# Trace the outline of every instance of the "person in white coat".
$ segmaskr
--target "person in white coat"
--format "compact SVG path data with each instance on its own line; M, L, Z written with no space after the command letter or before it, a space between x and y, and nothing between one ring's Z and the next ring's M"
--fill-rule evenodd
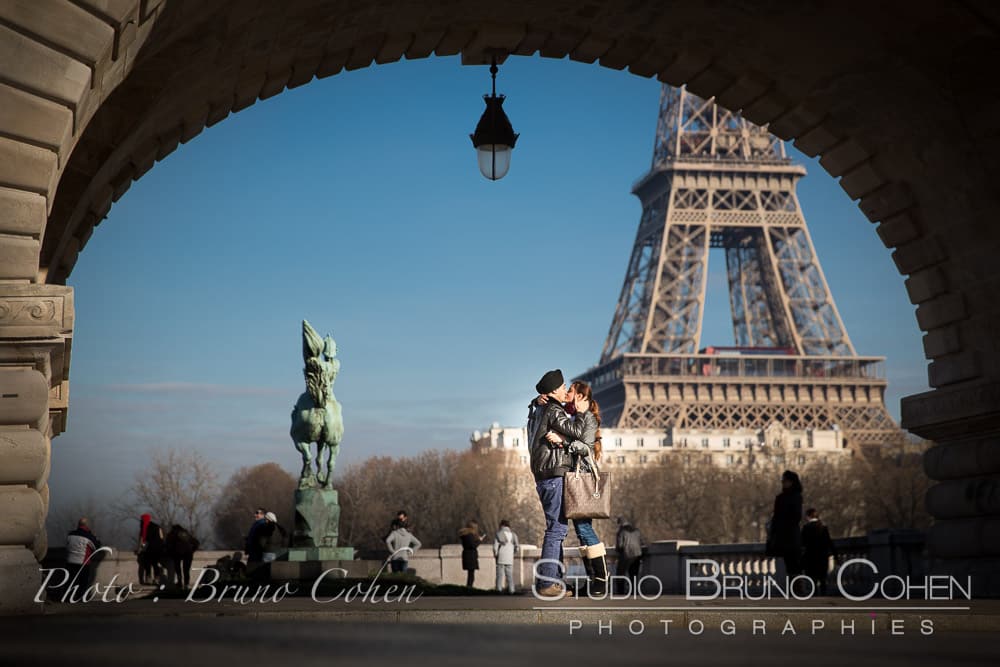
M493 545L493 550L496 561L496 589L500 592L504 592L504 577L506 577L507 593L512 594L516 591L513 577L513 568L514 556L519 552L519 544L517 536L511 529L508 520L501 520L499 529L496 534Z
M409 557L422 546L420 541L408 531L401 520L397 518L391 523L392 530L385 540L386 545L390 552L390 568L392 573L407 573Z

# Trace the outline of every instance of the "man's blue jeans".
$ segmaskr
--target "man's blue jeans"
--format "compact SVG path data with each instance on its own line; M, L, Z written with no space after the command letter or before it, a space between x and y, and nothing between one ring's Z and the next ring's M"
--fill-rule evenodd
M561 579L562 572L559 566L562 554L562 544L568 532L568 523L563 511L563 477L556 477L536 482L536 489L540 499L546 521L546 525L541 554L541 561L537 567L537 574L554 579ZM551 581L540 580L537 586L542 587L552 584Z

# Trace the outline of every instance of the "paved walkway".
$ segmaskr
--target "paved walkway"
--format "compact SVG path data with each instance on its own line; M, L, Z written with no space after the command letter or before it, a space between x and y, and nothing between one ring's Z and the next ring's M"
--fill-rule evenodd
M305 596L234 601L230 591L225 600L130 598L121 602L47 603L43 615L4 618L0 623L0 665L199 666L312 665L417 666L567 665L759 665L898 667L914 665L995 665L1000 651L1000 600L946 601L853 602L842 598L819 598L805 602L781 600L693 602L676 595L657 599L540 601L530 595L479 595L463 597L406 596L384 587L379 598L369 593L322 603Z
M577 599L569 597L556 601L542 601L530 595L480 595L464 597L420 596L383 586L376 591L357 590L352 597L318 601L308 597L279 597L273 588L265 595L254 598L249 594L237 602L233 591L206 600L207 594L185 599L151 598L130 598L120 602L95 600L88 603L47 603L45 615L93 618L115 616L154 617L238 617L265 620L322 620L330 622L393 624L397 623L516 624L562 626L568 630L573 621L581 623L581 630L610 622L623 627L633 620L663 628L663 621L676 628L700 623L709 628L728 620L737 628L752 628L755 622L775 628L789 620L810 630L815 623L818 632L837 632L853 623L856 632L891 632L893 627L919 631L921 624L929 622L936 632L962 631L1000 634L1000 600L910 601L871 600L857 603L843 598L823 597L805 601L777 599L757 601L744 600L690 601L681 596L663 596L649 601L643 598L611 600Z
M7 619L0 625L0 664L35 666L167 667L287 665L297 667L362 665L366 667L558 665L568 667L634 665L766 665L878 667L910 667L916 665L995 665L1000 651L1000 633L936 632L927 636L910 624L898 635L880 627L874 635L861 625L853 635L827 631L810 634L807 625L800 625L796 634L783 633L781 625L768 625L765 635L742 627L727 635L707 624L701 635L677 626L665 633L662 625L613 625L610 631L591 626L574 632L567 626L437 622L429 609L423 623L386 623L386 615L367 623L325 621L344 620L337 611L309 620L294 620L261 613L252 621L238 614L212 618L131 616L99 617L84 613ZM443 610L456 619L458 609Z

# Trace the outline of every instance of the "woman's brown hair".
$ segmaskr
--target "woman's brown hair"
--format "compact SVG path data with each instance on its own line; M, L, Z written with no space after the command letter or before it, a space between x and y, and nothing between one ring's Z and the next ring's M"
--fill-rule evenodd
M600 427L601 423L601 417L598 403L594 400L591 387L588 383L581 381L577 381L572 383L571 387L578 395L583 397L590 402L590 410L594 415L596 419L598 427L593 447L595 460L601 460L602 444Z
M472 534L478 536L479 534L479 526L477 520L469 520L464 527L459 530L459 535Z

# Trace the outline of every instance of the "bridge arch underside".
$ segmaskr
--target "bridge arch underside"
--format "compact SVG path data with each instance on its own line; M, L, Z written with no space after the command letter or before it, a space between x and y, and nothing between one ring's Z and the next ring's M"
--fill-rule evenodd
M980 70L1000 64L1000 11L984 0L928 7L900 1L867 6L761 8L754 2L681 3L656 0L621 3L539 0L462 3L440 0L234 2L227 0L68 0L63 3L4 3L0 8L0 380L0 496L9 512L0 535L0 610L28 607L38 580L36 558L44 553L51 439L65 428L73 315L72 290L64 284L91 232L134 181L186 141L238 110L318 77L400 59L461 54L466 62L482 62L490 49L593 63L687 87L763 125L820 161L871 221L905 280L924 339L932 391L903 400L903 426L939 442L925 457L926 471L938 482L926 499L937 522L928 540L931 552L949 573L974 575L977 593L1000 594L1000 304L998 197L995 183L1000 181L1000 79Z

